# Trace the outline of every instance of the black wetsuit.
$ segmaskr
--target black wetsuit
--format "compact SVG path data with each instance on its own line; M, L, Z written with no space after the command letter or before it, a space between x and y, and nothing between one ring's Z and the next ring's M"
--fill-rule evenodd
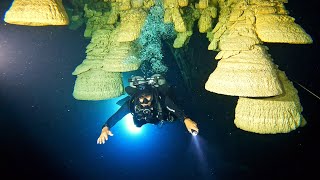
M182 123L186 117L186 116L183 111L178 108L176 104L167 96L164 96L163 100L164 99L162 107L163 111L164 111L168 112L163 114L165 114L164 119L154 118L148 121L140 120L138 123L140 124L134 123L137 125L136 126L140 127L145 124L148 123L156 124L163 120L164 121L166 121L168 117L167 118L169 112L170 113L173 115L175 120L180 120ZM105 123L102 128L106 126L109 128L111 128L126 115L129 113L130 113L134 114L133 110L130 110L133 108L129 108L132 106L132 100L129 100L125 102L116 113L111 116ZM135 119L133 120L136 122L137 122Z

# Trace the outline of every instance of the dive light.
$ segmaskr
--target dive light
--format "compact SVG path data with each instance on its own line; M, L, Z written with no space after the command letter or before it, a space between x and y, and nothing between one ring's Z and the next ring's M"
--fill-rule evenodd
M190 133L194 136L197 136L198 132L192 129L191 132L193 133Z

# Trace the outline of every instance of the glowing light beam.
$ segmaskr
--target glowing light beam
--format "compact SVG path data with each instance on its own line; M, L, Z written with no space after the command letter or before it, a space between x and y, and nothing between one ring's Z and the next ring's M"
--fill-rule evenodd
M132 114L129 114L124 117L125 124L127 128L128 131L133 134L137 134L142 132L142 128L138 127L136 127L133 121L133 117Z

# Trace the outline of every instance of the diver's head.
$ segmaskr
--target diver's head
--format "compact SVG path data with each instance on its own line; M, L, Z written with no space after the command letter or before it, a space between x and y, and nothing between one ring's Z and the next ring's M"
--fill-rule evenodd
M153 99L151 94L142 94L138 99L141 106L144 107L151 106L152 102Z
M139 104L143 107L147 107L152 105L153 97L152 89L146 88L143 91L142 89L140 93L138 93L137 99Z

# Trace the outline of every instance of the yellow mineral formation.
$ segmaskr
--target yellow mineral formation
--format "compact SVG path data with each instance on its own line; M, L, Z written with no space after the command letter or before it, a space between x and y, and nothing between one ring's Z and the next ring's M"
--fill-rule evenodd
M113 42L112 39L112 33L115 29L108 29L104 30L98 30L94 31L93 35L89 44L87 45L86 50L86 59L79 65L75 69L72 74L74 75L78 75L85 72L90 70L91 69L101 69L103 66L104 57L110 52L110 46L111 48Z
M182 13L179 11L181 10L179 5L179 1L177 0L164 0L164 6L165 10L164 17L164 22L167 23L173 22L176 32L184 32L187 30L186 25L182 16Z
M200 15L199 11L192 6L191 5L184 9L184 16L186 31L182 32L177 32L177 36L175 40L174 41L173 47L176 48L180 48L187 44L189 40L193 33L193 31L194 23L199 19Z
M283 4L288 2L284 0L275 1L257 0L249 1L240 0L236 1L220 1L219 21L213 30L214 31L208 33L208 37L211 43L208 48L210 50L220 50L223 45L230 47L229 43L233 43L235 45L240 45L234 41L243 41L244 43L239 48L241 49L245 46L250 46L250 44L262 44L261 42L283 43L298 44L308 44L313 42L311 37L305 32L303 28L294 22L294 18L289 16ZM242 34L237 35L237 30L233 26L243 27L242 33L246 32L246 37L242 37ZM227 35L230 39L224 38L225 43L219 42L224 40L220 39ZM238 37L238 39L234 39L234 37ZM249 29L248 26L252 26ZM236 50L236 47L232 48Z
M118 37L118 29L109 29L104 30L97 30L94 32L90 43L88 44L86 52L87 55L85 60L79 65L76 68L72 74L74 75L78 75L91 69L102 69L109 72L124 72L136 70L140 67L141 61L135 57L135 51L133 46L131 42L125 42L121 43L116 41L116 37Z
M209 3L209 0L199 0L199 4L198 2L195 6L197 7L195 8L203 9L207 8Z
M119 73L107 72L101 69L92 69L90 70L85 72L78 75L76 80L75 82L73 94L74 98L78 100L104 100L113 98L118 97L122 95L124 91L121 73Z
M4 21L10 24L22 25L29 26L37 26L58 25L68 25L69 21L68 16L64 8L61 0L14 0L10 8L5 15Z
M107 24L115 24L117 21L119 17L119 11L117 3L111 3L111 9L108 17Z
M188 4L189 0L178 0L178 3L180 7L184 7L189 5Z
M123 72L137 70L141 63L135 56L132 44L132 42L117 42L116 39L119 29L109 29L101 30L101 29L93 32L91 40L87 47L86 53L87 55L85 60L79 65L76 68L72 74L78 76L74 88L74 97L79 100L104 100L120 96L123 92L123 87L121 75L120 73Z
M220 10L219 14L218 23L217 23L212 31L207 33L207 36L210 42L209 47L208 45L208 50L211 50L218 51L218 44L220 40L220 38L228 28L228 27L232 26L233 23L229 22L230 14L231 12L230 7L225 5L225 3L221 3L220 6Z
M142 8L144 3L143 2L145 1L141 0L131 0L131 4L132 8Z
M114 24L118 21L119 13L117 3L111 3L110 7L111 7L110 11L107 13L101 13L103 12L103 8L107 8L109 4L102 2L98 3L97 3L89 5L87 4L84 6L85 16L87 18L86 27L84 34L84 37L89 38L91 38L94 31L102 29L110 29L114 28Z
M220 11L219 22L213 30L207 36L211 42L208 48L213 50L220 51L216 58L220 60L216 69L210 76L206 84L205 88L209 91L221 94L236 96L255 97L265 97L278 95L282 93L281 87L276 74L275 67L266 48L262 48L262 44L264 40L260 35L258 31L262 23L265 28L264 34L270 33L270 38L280 38L277 33L272 34L272 29L281 30L281 26L289 22L293 23L292 18L284 14L276 16L280 17L284 17L285 21L276 21L283 23L273 26L271 22L275 22L274 19L262 18L276 15L274 14L267 14L270 12L285 13L282 1L264 1L260 0L250 1L238 0L240 1L232 1L220 2ZM297 35L294 42L291 33L291 29L283 28L289 30L288 34L282 36L288 40L280 42L309 43L308 35L301 33Z
M256 16L256 31L260 39L265 42L279 43L300 44L309 44L313 42L312 38L306 33L302 27L294 22L295 19L291 17L286 15L272 14L259 14L257 15Z
M165 9L170 8L178 8L179 6L179 1L177 0L163 0L163 5Z
M201 15L199 19L198 24L199 32L202 33L209 32L207 31L212 30L212 26L214 18L216 18L217 14L217 9L213 6L209 7L208 7L202 10L199 11L201 11Z
M119 42L130 42L135 40L139 37L141 30L141 29L144 24L147 14L143 9L129 9L131 10L123 11L120 14L121 23L120 21L119 30L120 31L117 40Z
M294 87L292 83L287 78L284 72L278 70L279 78L283 86L284 91L281 95L273 97L265 98L248 98L240 97L237 104L235 112L235 118L234 122L237 127L243 130L256 133L265 134L287 133L305 125L307 123L301 114L302 110L299 99L297 90Z
M192 31L187 31L185 32L177 33L177 36L175 40L174 41L173 47L176 48L180 48L184 46L184 45L188 40L192 34Z
M119 6L119 10L123 11L121 10L127 10L131 9L131 0L116 0L116 2L117 2Z
M144 0L143 3L143 8L145 9L149 9L156 4L155 3L156 0Z
M307 44L312 43L312 38L306 33L302 27L294 22L295 20L294 18L289 16L289 12L285 8L284 3L287 3L287 1L263 1L250 1L250 8L253 13L254 11L256 22L256 31L260 39L265 42L279 43L302 44Z
M174 24L175 30L178 32L185 32L186 30L186 26L181 14L179 8L172 8L171 14L172 16L172 20Z
M256 45L262 44L258 37L256 35L253 25L244 21L236 21L229 27L227 27L227 30L223 33L219 39L219 41L220 41L218 46L219 50L248 50L252 49L253 46Z
M141 62L136 56L132 49L132 43L130 42L124 42L116 45L117 46L112 45L110 51L104 58L102 69L109 72L125 72L137 70L140 66Z
M277 76L276 69L275 65L274 65L270 56L267 52L266 47L256 45L253 49L249 50L237 51L230 53L230 51L226 51L226 53L220 55L222 59L219 61L217 66L213 73L210 75L205 85L205 89L211 92L227 95L233 96L256 97L268 97L278 95L282 93L282 88Z

